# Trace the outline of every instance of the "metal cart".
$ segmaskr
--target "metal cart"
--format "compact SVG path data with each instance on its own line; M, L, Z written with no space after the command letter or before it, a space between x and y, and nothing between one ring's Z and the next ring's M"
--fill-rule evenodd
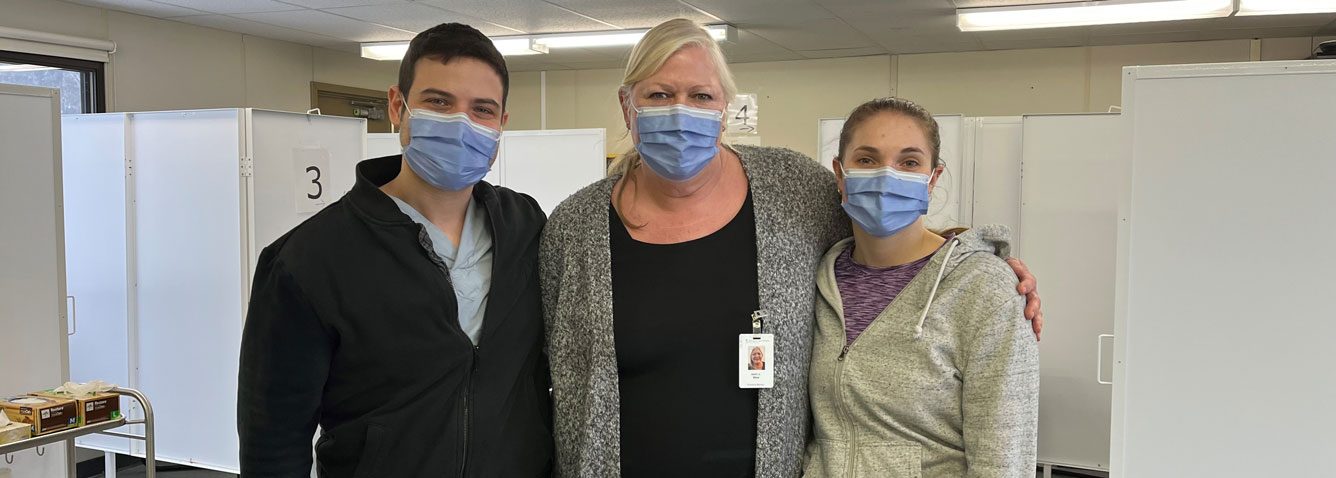
M125 388L114 388L110 391L135 399L140 404L144 415L144 419L128 420L123 415L119 419L94 425L75 428L31 438L8 444L0 445L0 453L8 463L12 463L11 453L65 441L69 448L73 448L75 438L92 434L100 434L145 441L146 478L155 478L156 464L154 443L153 412L149 400L137 390ZM144 434L140 435L118 432L110 430L127 425L144 425ZM76 477L76 470L71 468L66 471L71 478ZM42 449L38 448L38 454L42 454Z

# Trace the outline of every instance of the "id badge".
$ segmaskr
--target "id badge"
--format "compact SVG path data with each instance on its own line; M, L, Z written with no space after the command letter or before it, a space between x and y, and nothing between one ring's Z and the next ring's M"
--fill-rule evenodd
M775 351L773 334L740 334L739 339L739 387L744 389L755 388L773 388L774 382Z

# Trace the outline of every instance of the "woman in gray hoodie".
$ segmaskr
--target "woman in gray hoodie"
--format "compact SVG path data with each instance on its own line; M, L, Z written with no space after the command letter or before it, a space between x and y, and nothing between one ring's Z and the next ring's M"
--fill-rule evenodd
M868 101L853 111L844 126L834 166L845 209L854 222L853 237L839 242L826 253L818 270L815 332L809 383L814 438L806 449L805 477L1033 477L1035 472L1039 373L1037 343L1023 314L1024 298L1016 295L1017 278L1005 261L1009 232L1005 226L984 226L955 234L930 232L923 223L931 190L942 171L938 127L930 114L916 104L896 97Z

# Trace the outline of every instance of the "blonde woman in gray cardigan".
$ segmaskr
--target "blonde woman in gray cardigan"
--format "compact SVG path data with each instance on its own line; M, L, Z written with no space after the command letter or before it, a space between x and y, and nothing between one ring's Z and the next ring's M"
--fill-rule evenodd
M832 175L810 158L785 149L723 145L723 114L736 89L720 49L706 31L687 20L670 20L650 30L632 51L619 97L635 148L613 163L609 177L574 194L552 212L541 243L540 270L553 383L554 435L560 476L598 478L653 476L797 478L808 431L807 368L811 355L815 271L823 252L850 232ZM749 372L740 336L757 330L773 336L773 346L762 345L765 367L774 377L769 388L741 388L740 374Z
M1009 233L1004 226L985 226L957 234L938 235L923 226L930 192L941 172L938 127L929 112L898 97L869 101L852 112L840 135L840 157L833 159L846 209L854 223L853 237L836 243L824 256L817 274L816 326L809 385L815 439L807 447L805 477L942 477L1033 477L1035 472L1039 375L1037 344L1023 315L1024 299L1015 293L1017 277L1001 258L1007 254Z

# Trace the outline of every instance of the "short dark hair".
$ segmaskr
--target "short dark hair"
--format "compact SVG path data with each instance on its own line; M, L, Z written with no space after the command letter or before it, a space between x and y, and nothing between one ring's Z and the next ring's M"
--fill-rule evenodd
M472 58L488 64L500 77L503 89L502 106L504 110L509 87L508 69L502 56L490 39L471 26L458 23L444 23L420 33L411 41L400 66L398 86L406 101L415 77L416 65L419 59L426 58L438 60L445 64L456 58L463 57Z

